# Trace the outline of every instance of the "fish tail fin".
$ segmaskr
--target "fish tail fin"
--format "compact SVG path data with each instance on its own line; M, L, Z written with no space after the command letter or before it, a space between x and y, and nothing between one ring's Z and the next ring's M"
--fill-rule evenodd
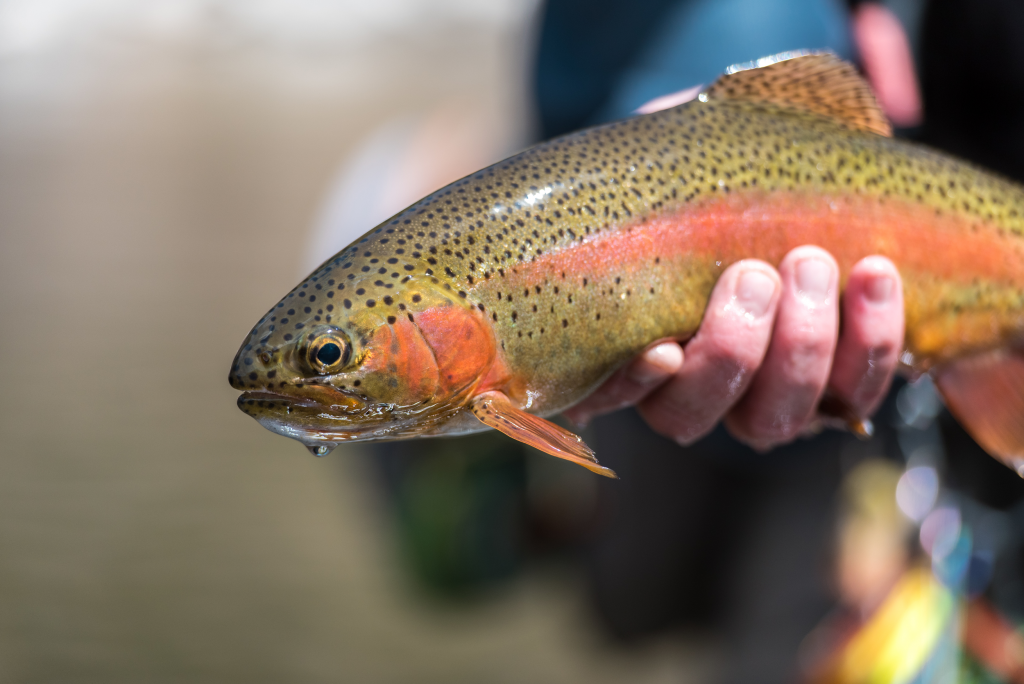
M972 436L985 450L1024 477L1024 354L1010 349L998 349L944 364L934 372L935 381L950 411Z

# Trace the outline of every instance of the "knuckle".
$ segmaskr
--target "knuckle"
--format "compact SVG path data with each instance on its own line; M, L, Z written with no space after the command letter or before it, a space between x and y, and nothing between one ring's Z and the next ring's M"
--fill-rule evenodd
M777 442L766 434L755 429L744 421L731 416L723 422L726 428L732 436L740 442L759 452L766 452L775 446Z
M672 435L665 435L672 439L678 444L682 446L688 446L694 443L710 431L710 427L702 426L691 426L687 429L674 431Z
M782 335L780 341L785 347L789 349L792 356L801 357L813 357L830 356L835 348L836 337L833 330L824 330L818 327L796 329Z
M705 360L708 365L713 368L716 376L731 378L740 375L745 375L755 370L759 366L767 348L767 343L759 344L734 344L722 345L717 345L705 351Z
M863 354L864 358L871 367L888 363L894 363L897 352L897 342L891 338L887 340L878 341L874 344L866 345Z
M659 434L671 439L679 421L679 417L667 406L664 400L655 402L642 402L638 408L641 415L650 428Z
M684 445L691 443L706 433L717 421L718 415L709 417L706 410L700 410L684 399L668 396L661 396L656 399L642 402L638 407L641 415L651 428L660 435Z

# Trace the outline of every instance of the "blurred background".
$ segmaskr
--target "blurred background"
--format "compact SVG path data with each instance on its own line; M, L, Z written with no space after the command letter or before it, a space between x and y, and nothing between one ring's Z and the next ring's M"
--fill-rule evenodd
M746 453L720 431L686 453L652 434L628 411L598 421L586 436L624 479L612 483L490 435L379 447L349 446L322 460L262 429L239 411L225 376L237 346L255 319L322 260L418 197L540 139L625 115L653 97L710 80L727 65L787 49L829 47L862 65L902 133L1024 178L1024 62L1016 54L1024 20L1013 1L902 0L871 6L828 1L380 0L372 3L314 0L0 0L0 583L0 682L322 682L1024 681L1024 650L1017 625L1024 617L1024 489L1016 477L980 453L942 409L927 381L898 386L878 416L879 434L871 443L832 433L765 458ZM896 657L873 644L896 643L892 634L914 635ZM910 63L911 85L887 75L899 59ZM967 105L957 94L980 89L992 106Z

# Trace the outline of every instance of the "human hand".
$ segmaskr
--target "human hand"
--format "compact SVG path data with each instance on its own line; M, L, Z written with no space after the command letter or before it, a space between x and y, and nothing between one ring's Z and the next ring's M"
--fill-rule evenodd
M875 2L868 2L859 5L852 15L852 32L866 75L882 108L895 125L903 127L921 125L923 118L923 108L909 39L900 21L892 11L883 5Z
M877 256L864 258L852 267L840 302L838 265L829 253L813 245L793 249L781 262L778 271L763 261L751 259L732 264L722 274L711 295L700 329L682 348L676 341L661 341L651 346L565 415L581 425L596 415L634 404L653 430L682 444L690 444L711 431L720 419L739 440L761 450L793 440L816 420L818 405L826 391L859 417L867 417L884 398L896 368L904 334L903 292L899 273L889 259ZM839 332L839 306L844 320Z

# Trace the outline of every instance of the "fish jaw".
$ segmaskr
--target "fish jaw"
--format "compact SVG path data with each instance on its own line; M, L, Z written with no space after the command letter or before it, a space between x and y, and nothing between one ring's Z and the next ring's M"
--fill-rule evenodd
M258 346L260 330L245 340L230 377L232 386L246 391L238 398L238 407L270 431L299 441L312 450L321 446L331 448L344 442L400 439L467 432L476 428L476 421L458 420L474 393L504 382L507 375L499 358L494 332L481 304L434 278L409 278L376 300L372 306L354 307L334 319L330 325L352 343L352 362L336 375L316 376L304 363L307 340L323 327L305 324L308 332L275 347ZM257 375L256 379L248 383L238 368Z
M420 435L439 422L444 422L450 412L423 405L403 406L386 403L368 403L340 394L331 401L318 401L267 392L244 392L238 399L238 407L271 432L297 440L309 448L324 446L330 448L348 442L406 438Z

